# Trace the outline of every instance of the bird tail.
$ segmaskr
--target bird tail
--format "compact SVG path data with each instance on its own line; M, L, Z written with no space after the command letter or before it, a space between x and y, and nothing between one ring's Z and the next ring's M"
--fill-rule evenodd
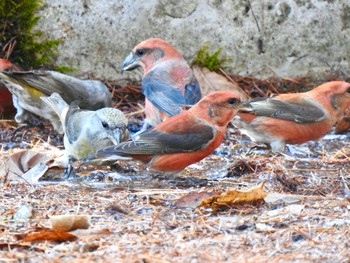
M8 81L12 81L11 80L8 75L7 75L5 71L0 71L0 79Z
M63 126L65 123L65 121L69 106L62 98L58 93L54 93L49 97L44 97L46 96L41 97L41 100L53 110L59 117L62 124Z
M18 82L10 76L7 74L5 73L8 73L4 71L0 71L0 83L3 83L4 85L8 84L12 84L13 83L18 84Z

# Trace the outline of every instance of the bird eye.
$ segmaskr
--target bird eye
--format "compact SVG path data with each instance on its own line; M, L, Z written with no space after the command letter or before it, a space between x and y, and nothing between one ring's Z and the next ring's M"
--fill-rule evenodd
M109 127L108 123L104 121L101 122L103 123L101 123L104 128L108 129Z
M227 102L230 104L235 104L239 102L239 100L235 98L230 98L230 100L229 98Z
M143 49L138 49L137 51L136 49L136 54L139 56L143 56L145 54L145 50Z

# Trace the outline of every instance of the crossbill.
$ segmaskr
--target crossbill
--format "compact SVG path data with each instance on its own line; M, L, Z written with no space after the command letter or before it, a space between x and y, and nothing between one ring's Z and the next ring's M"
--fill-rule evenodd
M145 96L145 111L146 119L142 130L146 130L150 126L154 127L167 117L176 115L182 112L182 105L192 105L198 102L201 97L201 93L199 85L193 74L191 69L180 53L169 43L159 38L150 38L136 45L132 51L125 59L122 65L122 70L126 71L141 67L144 73L142 81L142 92Z
M141 161L148 164L151 169L166 172L176 172L180 171L189 165L198 162L210 154L220 145L224 138L227 126L236 112L236 109L240 102L239 95L229 91L217 91L211 93L204 97L190 109L168 119L151 129L138 134L133 140L127 141L116 146L108 147L97 151L96 158L103 160L113 160L129 158Z
M64 143L66 155L67 156L78 160L81 159L89 158L95 155L96 150L105 147L118 144L128 139L129 137L129 133L127 129L128 121L124 114L118 109L108 107L92 111L80 109L77 102L74 102L69 105L64 101L58 93L54 93L49 97L45 96L41 97L44 103L51 108L59 116L64 132Z
M0 116L3 116L9 114L13 114L15 113L15 109L13 105L12 99L12 95L6 87L6 86L0 84ZM0 71L8 70L15 71L20 69L17 66L13 64L9 61L5 59L0 58Z
M339 81L331 81L323 84L307 92L302 93L284 94L269 98L254 99L243 102L232 122L242 133L248 135L254 142L270 144L273 152L284 152L285 148L285 144L299 144L322 137L329 132L331 128L344 113L350 104L350 83Z
M59 133L64 133L61 124L56 114L43 106L40 97L49 96L55 92L59 94L63 98L65 102L69 104L75 101L80 101L79 105L82 109L95 110L102 108L111 106L111 95L108 89L102 82L95 80L82 80L54 71L18 71L14 72L0 72L0 77L13 96L13 103L17 110L15 118L16 122L23 122L29 120L32 113L49 120L53 126Z
M339 120L337 124L336 125L335 129L335 133L338 134L344 133L349 130L350 126L350 109L348 109L347 113L341 118Z

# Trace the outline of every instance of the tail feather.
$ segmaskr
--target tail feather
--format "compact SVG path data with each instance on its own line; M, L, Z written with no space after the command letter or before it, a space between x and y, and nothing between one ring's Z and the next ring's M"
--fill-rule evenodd
M49 97L44 97L46 96L41 97L41 100L47 105L58 115L61 122L64 127L66 117L69 107L69 106L62 98L58 93L54 93ZM65 126L64 129L65 131Z

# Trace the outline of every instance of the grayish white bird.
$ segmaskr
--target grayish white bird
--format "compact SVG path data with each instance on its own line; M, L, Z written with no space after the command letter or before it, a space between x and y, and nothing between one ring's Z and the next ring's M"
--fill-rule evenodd
M64 145L67 157L72 157L78 160L92 157L98 149L108 146L116 145L128 139L129 135L127 128L128 121L124 114L120 110L113 108L104 108L93 111L85 110L81 109L77 106L77 102L73 102L70 106L65 102L59 94L54 93L49 97L41 97L41 99L46 106L51 108L59 117L62 124L63 129L65 133L64 138Z
M13 72L3 71L0 74L0 81L2 81L13 95L13 103L17 110L15 118L16 122L23 122L29 120L32 113L49 120L53 126L59 133L63 133L63 129L60 120L56 113L52 111L50 107L48 109L39 97L49 96L54 93L58 93L66 103L70 104L74 101L79 101L79 108L90 110L95 110L111 106L111 95L107 87L101 81L95 80L82 80L54 71L17 71Z

